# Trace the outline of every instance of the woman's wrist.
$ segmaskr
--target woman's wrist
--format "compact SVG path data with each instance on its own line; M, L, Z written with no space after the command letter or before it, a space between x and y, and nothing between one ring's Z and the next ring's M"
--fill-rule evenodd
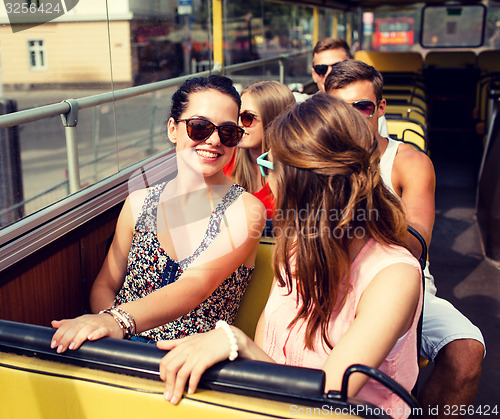
M237 340L239 349L239 357L249 359L260 361L269 362L274 362L261 348L258 344L243 331L235 326L231 326Z
M220 319L216 324L215 329L222 329L225 333L229 343L229 352L228 359L233 362L238 356L239 345L233 329L228 323Z
M123 338L127 339L136 333L136 327L135 320L131 314L117 306L102 310L97 314L107 314L113 317L113 318L123 332Z

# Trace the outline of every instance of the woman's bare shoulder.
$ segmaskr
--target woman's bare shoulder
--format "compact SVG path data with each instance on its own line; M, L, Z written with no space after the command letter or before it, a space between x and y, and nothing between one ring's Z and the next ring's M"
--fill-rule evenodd
M247 192L243 192L227 210L226 214L230 225L245 234L247 233L249 229L253 231L262 231L266 222L266 210L264 205L258 198Z
M256 218L260 219L262 217L266 218L266 210L264 205L260 199L249 193L245 191L240 197L242 201L246 211L254 214Z
M144 188L131 192L128 196L126 200L124 205L128 207L132 214L135 223L137 219L143 206L145 200L151 188Z

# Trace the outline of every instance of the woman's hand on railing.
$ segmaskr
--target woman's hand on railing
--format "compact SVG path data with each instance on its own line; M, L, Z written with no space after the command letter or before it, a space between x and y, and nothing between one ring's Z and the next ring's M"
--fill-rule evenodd
M122 329L112 316L102 312L102 314L88 314L77 317L73 319L53 320L51 323L52 327L57 329L53 336L51 343L51 349L57 348L57 353L62 353L68 349L75 350L79 348L83 342L87 340L91 341L99 339L106 336L121 339L124 335Z
M170 351L162 359L160 363L160 378L166 383L164 395L166 400L175 405L180 401L186 384L189 379L188 394L194 394L202 375L208 368L221 361L228 359L231 349L229 341L224 330L219 328L203 333L192 335L181 339L160 341L156 344L158 348Z

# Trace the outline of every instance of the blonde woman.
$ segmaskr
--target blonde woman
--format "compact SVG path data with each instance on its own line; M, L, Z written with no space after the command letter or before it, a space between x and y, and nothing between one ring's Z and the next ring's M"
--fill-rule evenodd
M264 130L279 114L295 105L295 100L292 92L287 86L276 81L263 81L252 84L241 92L242 103L240 115L240 125L246 130L235 151L234 157L225 169L225 173L236 183L240 185L262 201L265 205L268 219L273 218L274 206L274 199L265 178L263 178L256 162L257 157L267 150L263 142Z

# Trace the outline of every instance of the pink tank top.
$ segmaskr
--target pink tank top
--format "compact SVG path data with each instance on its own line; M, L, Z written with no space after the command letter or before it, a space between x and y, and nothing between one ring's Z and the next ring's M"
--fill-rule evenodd
M296 287L289 295L286 287L274 286L265 309L265 325L263 343L263 350L277 363L321 369L331 351L322 341L320 334L316 335L313 350L305 348L305 321L298 321L291 330L288 326L297 314L298 310ZM329 325L328 332L331 344L335 346L354 320L357 306L364 291L378 272L384 268L396 263L408 263L421 272L418 261L405 248L383 245L370 238L351 265L350 289L345 303ZM409 391L414 387L418 374L416 328L422 305L422 291L412 326L406 334L400 338L393 349L378 369L390 376ZM391 417L408 417L405 411L407 406L402 400L376 381L370 379L356 397L392 411Z

